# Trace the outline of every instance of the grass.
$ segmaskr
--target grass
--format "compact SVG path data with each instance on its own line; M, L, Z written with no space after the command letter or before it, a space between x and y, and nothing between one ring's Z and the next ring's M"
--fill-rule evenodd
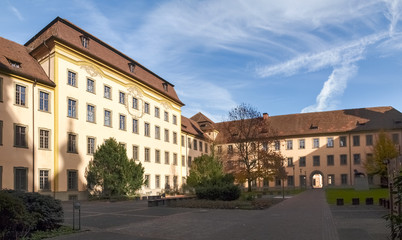
M71 234L76 232L79 230L73 230L71 227L67 226L62 226L57 229L52 230L48 231L37 231L32 233L29 238L25 238L23 239L30 240L38 240L42 239L51 238L59 236Z
M359 198L360 204L365 204L366 198L373 198L374 202L374 204L379 204L379 199L382 198L389 198L389 194L388 189L384 188L373 189L367 190L363 190L357 191L353 189L338 189L334 188L332 189L326 189L326 194L327 202L330 204L336 204L336 199L338 198L342 198L344 199L344 203L345 205L350 204L352 204L352 198Z

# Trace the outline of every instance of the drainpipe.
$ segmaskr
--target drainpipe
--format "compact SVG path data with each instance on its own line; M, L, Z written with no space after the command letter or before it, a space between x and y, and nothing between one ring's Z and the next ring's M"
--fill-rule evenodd
M35 78L32 90L32 133L33 138L32 155L32 192L35 192L35 113L35 103L34 101L35 87L37 83L37 81Z
M349 173L350 177L350 184L352 187L352 164L351 151L351 147L352 143L351 139L351 135L349 132L348 136L349 140L349 145L348 143L349 149L349 154L348 159L349 159L350 175Z

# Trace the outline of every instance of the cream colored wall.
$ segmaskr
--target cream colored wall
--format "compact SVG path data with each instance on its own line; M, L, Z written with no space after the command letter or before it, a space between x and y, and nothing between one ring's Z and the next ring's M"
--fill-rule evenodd
M188 160L190 156L191 158L191 162L193 162L195 158L200 156L204 154L210 154L210 143L205 141L205 140L188 133L182 131L181 136L183 136L185 140L185 144L181 148L182 155L185 156L185 162L186 168L182 170L184 171L182 173L183 177L187 177L192 166L188 166ZM197 141L197 150L194 149L194 139L198 140ZM202 151L200 151L199 144L199 142L202 142L203 148L202 146ZM208 147L208 152L205 151L205 143L207 143ZM191 142L191 148L189 145L189 139Z

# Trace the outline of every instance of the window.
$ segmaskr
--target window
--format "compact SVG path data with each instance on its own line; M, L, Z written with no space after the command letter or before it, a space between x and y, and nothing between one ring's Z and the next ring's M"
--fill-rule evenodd
M228 145L228 149L227 150L228 154L233 154L233 145Z
M181 144L184 148L185 144L184 137L182 134L181 139Z
M136 64L134 63L128 63L129 68L130 72L134 73L135 68Z
M165 151L165 156L164 161L165 159L165 164L170 164L169 153L170 152Z
M21 191L27 191L27 180L28 182L27 175L27 168L17 167L15 167L14 170L14 190Z
M313 166L320 166L320 156L313 156Z
M127 150L126 145L127 144L123 142L119 142L119 146L121 146L125 149L123 150Z
M183 154L181 159L182 163L183 168L185 165L185 157Z
M335 184L335 175L331 174L328 175L328 180L327 181L329 186L334 186Z
M149 113L150 106L149 103L146 103L145 101L144 106L144 113L150 114Z
M149 137L150 135L150 124L148 123L144 123L144 135Z
M155 126L155 139L160 139L160 127L159 126Z
M70 99L68 99L68 117L77 118L77 107L76 100Z
M177 162L178 158L177 160L178 156L177 153L173 153L173 165L177 165L178 164Z
M394 144L399 144L399 134L395 133L393 134L392 135L392 140Z
M150 179L150 175L146 174L144 177L144 183L146 188L150 188L150 181L149 183Z
M148 148L144 148L144 161L146 162L150 162L150 149Z
M320 144L319 143L319 138L314 138L313 141L313 148L319 148Z
M95 121L95 107L93 105L89 105L88 103L87 108L87 121L90 122L94 123Z
M170 176L165 176L165 189L170 189Z
M40 97L39 104L39 110L42 111L48 112L49 110L49 93L48 93L41 91L39 93Z
M176 125L177 125L177 116L175 115L173 115L173 124ZM1 100L1 99L0 98L0 100Z
M104 88L104 96L105 98L110 99L112 98L111 91L111 87L105 85Z
M193 142L194 150L198 150L198 143L196 139L194 139Z
M341 174L341 184L343 185L347 185L348 183L347 178L347 174Z
M95 138L91 137L88 137L87 140L87 154L92 155L94 154L95 150Z
M305 139L299 139L299 149L305 149Z
M133 159L135 160L139 160L139 147L134 145L133 146Z
M347 145L346 136L340 136L339 139L340 147L346 147Z
M292 150L293 148L293 140L288 140L286 141L287 145L287 150Z
M366 146L372 146L373 144L373 135L366 135Z
M4 79L0 78L0 102L3 102L3 80ZM0 188L1 190L1 185Z
M49 170L40 170L39 173L39 186L40 190L50 190L49 175Z
M16 86L16 102L14 102L18 105L22 106L26 106L26 88L25 86L17 85Z
M160 163L160 150L155 150L155 163Z
M202 153L203 149L203 144L200 140L199 145L199 149Z
M178 187L178 177L177 176L173 176L173 183L174 189L177 189Z
M191 144L192 146L191 142L191 139L189 137L188 139L188 148L191 149Z
M88 79L87 80L87 91L91 93L95 93L95 84L94 80Z
M281 179L279 177L275 177L275 186L277 186L277 187L281 186Z
M328 137L330 138L327 138L327 147L329 148L333 148L334 146L334 139L332 137Z
M139 130L138 132L138 120L137 119L133 119L133 133L134 133L138 134Z
M69 71L68 72L68 85L70 85L76 87L76 73Z
M293 158L287 158L287 165L288 167L292 167L293 165Z
M160 188L160 177L161 176L157 175L155 177L155 188Z
M126 101L125 100L125 93L123 92L119 92L119 103L124 104L124 106Z
M170 130L166 129L164 131L164 140L165 142L169 142L169 131Z
M15 68L21 68L21 63L19 62L8 59L7 59L10 65Z
M290 186L294 186L294 176L287 176L287 185Z
M111 127L111 111L107 110L104 110L104 125L110 127Z
M21 147L26 148L28 147L27 142L27 130L25 126L19 125L15 125L14 143L14 146L17 147Z
M327 155L327 166L333 166L334 164L334 155Z
M276 140L274 144L275 144L275 150L280 150L280 141Z
M347 155L346 154L342 154L341 156L340 154L340 165L347 165Z
M205 143L205 153L208 153L208 145L209 144Z
M360 136L358 135L354 136L353 137L353 146L360 146Z
M77 153L77 135L75 134L69 133L68 135L67 152L72 153Z
M263 142L262 144L262 148L264 151L268 151L268 143L267 142ZM254 145L252 147L255 151L255 142Z
M160 109L157 107L155 107L155 117L160 118Z
M299 167L305 167L306 165L306 157L300 157L299 160Z
M167 111L165 111L164 114L164 121L167 121L168 123L169 119L169 115Z
M269 179L267 178L263 178L263 187L269 187Z
M3 139L3 122L4 121L0 120L0 146L4 144L3 143L2 141Z
M89 44L89 38L85 36L84 36L79 37L81 38L81 42L83 47L86 48L88 48Z
M300 175L299 177L300 185L305 187L306 185L306 175Z
M168 91L168 84L166 82L162 84L163 86L164 91Z
M177 144L177 133L175 132L173 132L173 143L176 144Z
M353 161L354 165L360 165L361 160L360 155L361 154L353 154Z
M67 190L78 190L78 174L77 170L67 170Z
M134 109L138 109L138 99L134 97L133 96L132 107Z
M222 146L217 146L217 150L218 154L221 154L222 152Z
M192 159L192 157L190 156L188 156L188 167L191 167Z
M39 148L42 149L49 149L49 130L40 129L39 132Z
M121 114L120 113L119 120L119 129L122 130L126 130L126 116L125 116Z

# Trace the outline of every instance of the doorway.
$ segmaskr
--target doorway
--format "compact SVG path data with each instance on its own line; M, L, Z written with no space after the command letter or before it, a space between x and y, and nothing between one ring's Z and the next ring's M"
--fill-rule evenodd
M315 173L312 177L312 187L315 188L322 188L323 186L323 178L322 174L318 173Z

